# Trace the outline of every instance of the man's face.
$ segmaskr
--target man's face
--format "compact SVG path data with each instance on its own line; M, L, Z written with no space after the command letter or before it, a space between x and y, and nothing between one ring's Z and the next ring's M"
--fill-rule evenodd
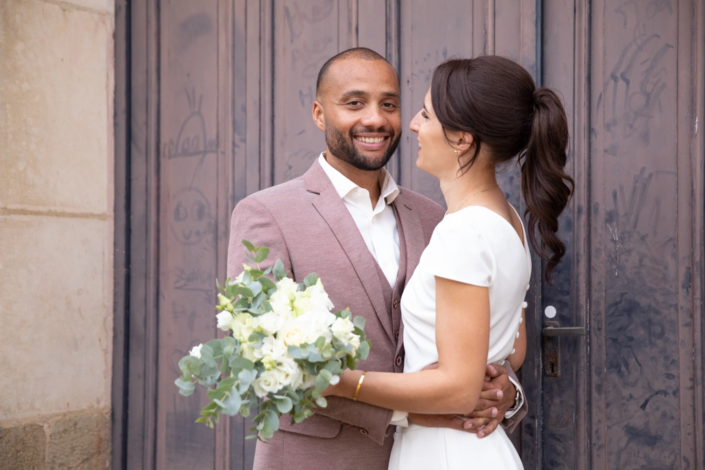
M318 108L314 105L314 119L320 129L324 130L328 152L340 159L359 169L369 171L377 170L385 166L398 146L401 135L401 122L398 78L393 68L384 60L343 59L333 64L329 69L327 79L319 91Z

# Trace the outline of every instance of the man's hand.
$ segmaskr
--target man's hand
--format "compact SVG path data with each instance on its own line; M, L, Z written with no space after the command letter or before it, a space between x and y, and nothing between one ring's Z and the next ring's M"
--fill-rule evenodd
M478 434L480 438L484 437L492 433L502 421L507 410L513 406L516 393L515 387L509 380L506 369L500 365L491 364L486 366L486 374L481 394L474 411L465 416L451 415L438 415L409 413L408 419L410 423L428 427L437 427L454 429ZM433 363L422 370L438 369L438 363Z
M506 369L502 365L491 364L486 366L486 374L481 394L474 411L468 414L469 419L464 422L464 428L470 432L477 433L478 437L482 438L490 434L494 431L504 418L506 411L514 405L516 393L516 388L509 380Z

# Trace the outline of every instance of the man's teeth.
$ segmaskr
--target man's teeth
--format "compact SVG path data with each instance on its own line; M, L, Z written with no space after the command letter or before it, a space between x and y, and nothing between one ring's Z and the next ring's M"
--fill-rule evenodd
M356 137L356 140L366 143L379 143L383 141L385 137Z

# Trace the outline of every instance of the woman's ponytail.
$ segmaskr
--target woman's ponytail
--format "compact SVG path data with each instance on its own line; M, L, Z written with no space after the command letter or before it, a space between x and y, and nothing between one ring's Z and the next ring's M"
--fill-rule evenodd
M551 273L565 253L565 246L557 236L559 215L567 205L573 190L573 181L563 170L567 161L568 131L567 118L560 100L552 90L545 88L536 89L534 79L523 67L508 59L497 56L483 56L472 59L451 59L438 66L432 76L431 95L434 111L444 130L467 132L473 136L475 144L475 154L460 167L461 173L471 167L482 147L490 164L501 165L518 157L522 165L521 177L523 193L529 217L527 230L532 247L547 264L545 276L548 283ZM536 234L537 228L541 238L539 244Z
M566 152L569 137L567 117L561 101L552 90L543 87L536 89L533 96L534 108L529 140L526 150L520 159L522 163L521 172L522 189L525 202L527 206L529 240L534 249L541 258L547 262L545 278L548 283L550 275L565 253L565 245L556 234L558 230L558 217L567 205L571 196L574 184L572 178L563 171L568 158ZM536 228L541 236L540 245L536 239Z

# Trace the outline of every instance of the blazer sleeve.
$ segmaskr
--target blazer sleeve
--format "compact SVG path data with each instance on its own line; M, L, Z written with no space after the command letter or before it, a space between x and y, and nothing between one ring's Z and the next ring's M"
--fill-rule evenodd
M517 378L515 372L510 368L512 367L507 367L507 371L509 375L513 380L516 387L517 383L524 399L522 405L516 413L510 418L504 419L501 423L502 427L509 433L513 432L517 427L528 411L528 400L526 399L526 395Z
M269 256L260 266L265 269L274 264L277 259L281 260L286 270L292 277L296 276L282 231L267 207L256 199L249 197L239 202L233 212L231 220L231 231L228 250L227 275L233 278L242 272L244 264L250 264L246 257L247 251L242 242L243 238L257 246L265 246L271 249ZM315 410L318 414L359 429L361 433L382 446L385 436L393 411L337 397L328 397L328 407ZM285 429L291 432L297 432L297 424ZM316 434L313 429L306 429L306 434ZM309 426L301 426L302 432Z

